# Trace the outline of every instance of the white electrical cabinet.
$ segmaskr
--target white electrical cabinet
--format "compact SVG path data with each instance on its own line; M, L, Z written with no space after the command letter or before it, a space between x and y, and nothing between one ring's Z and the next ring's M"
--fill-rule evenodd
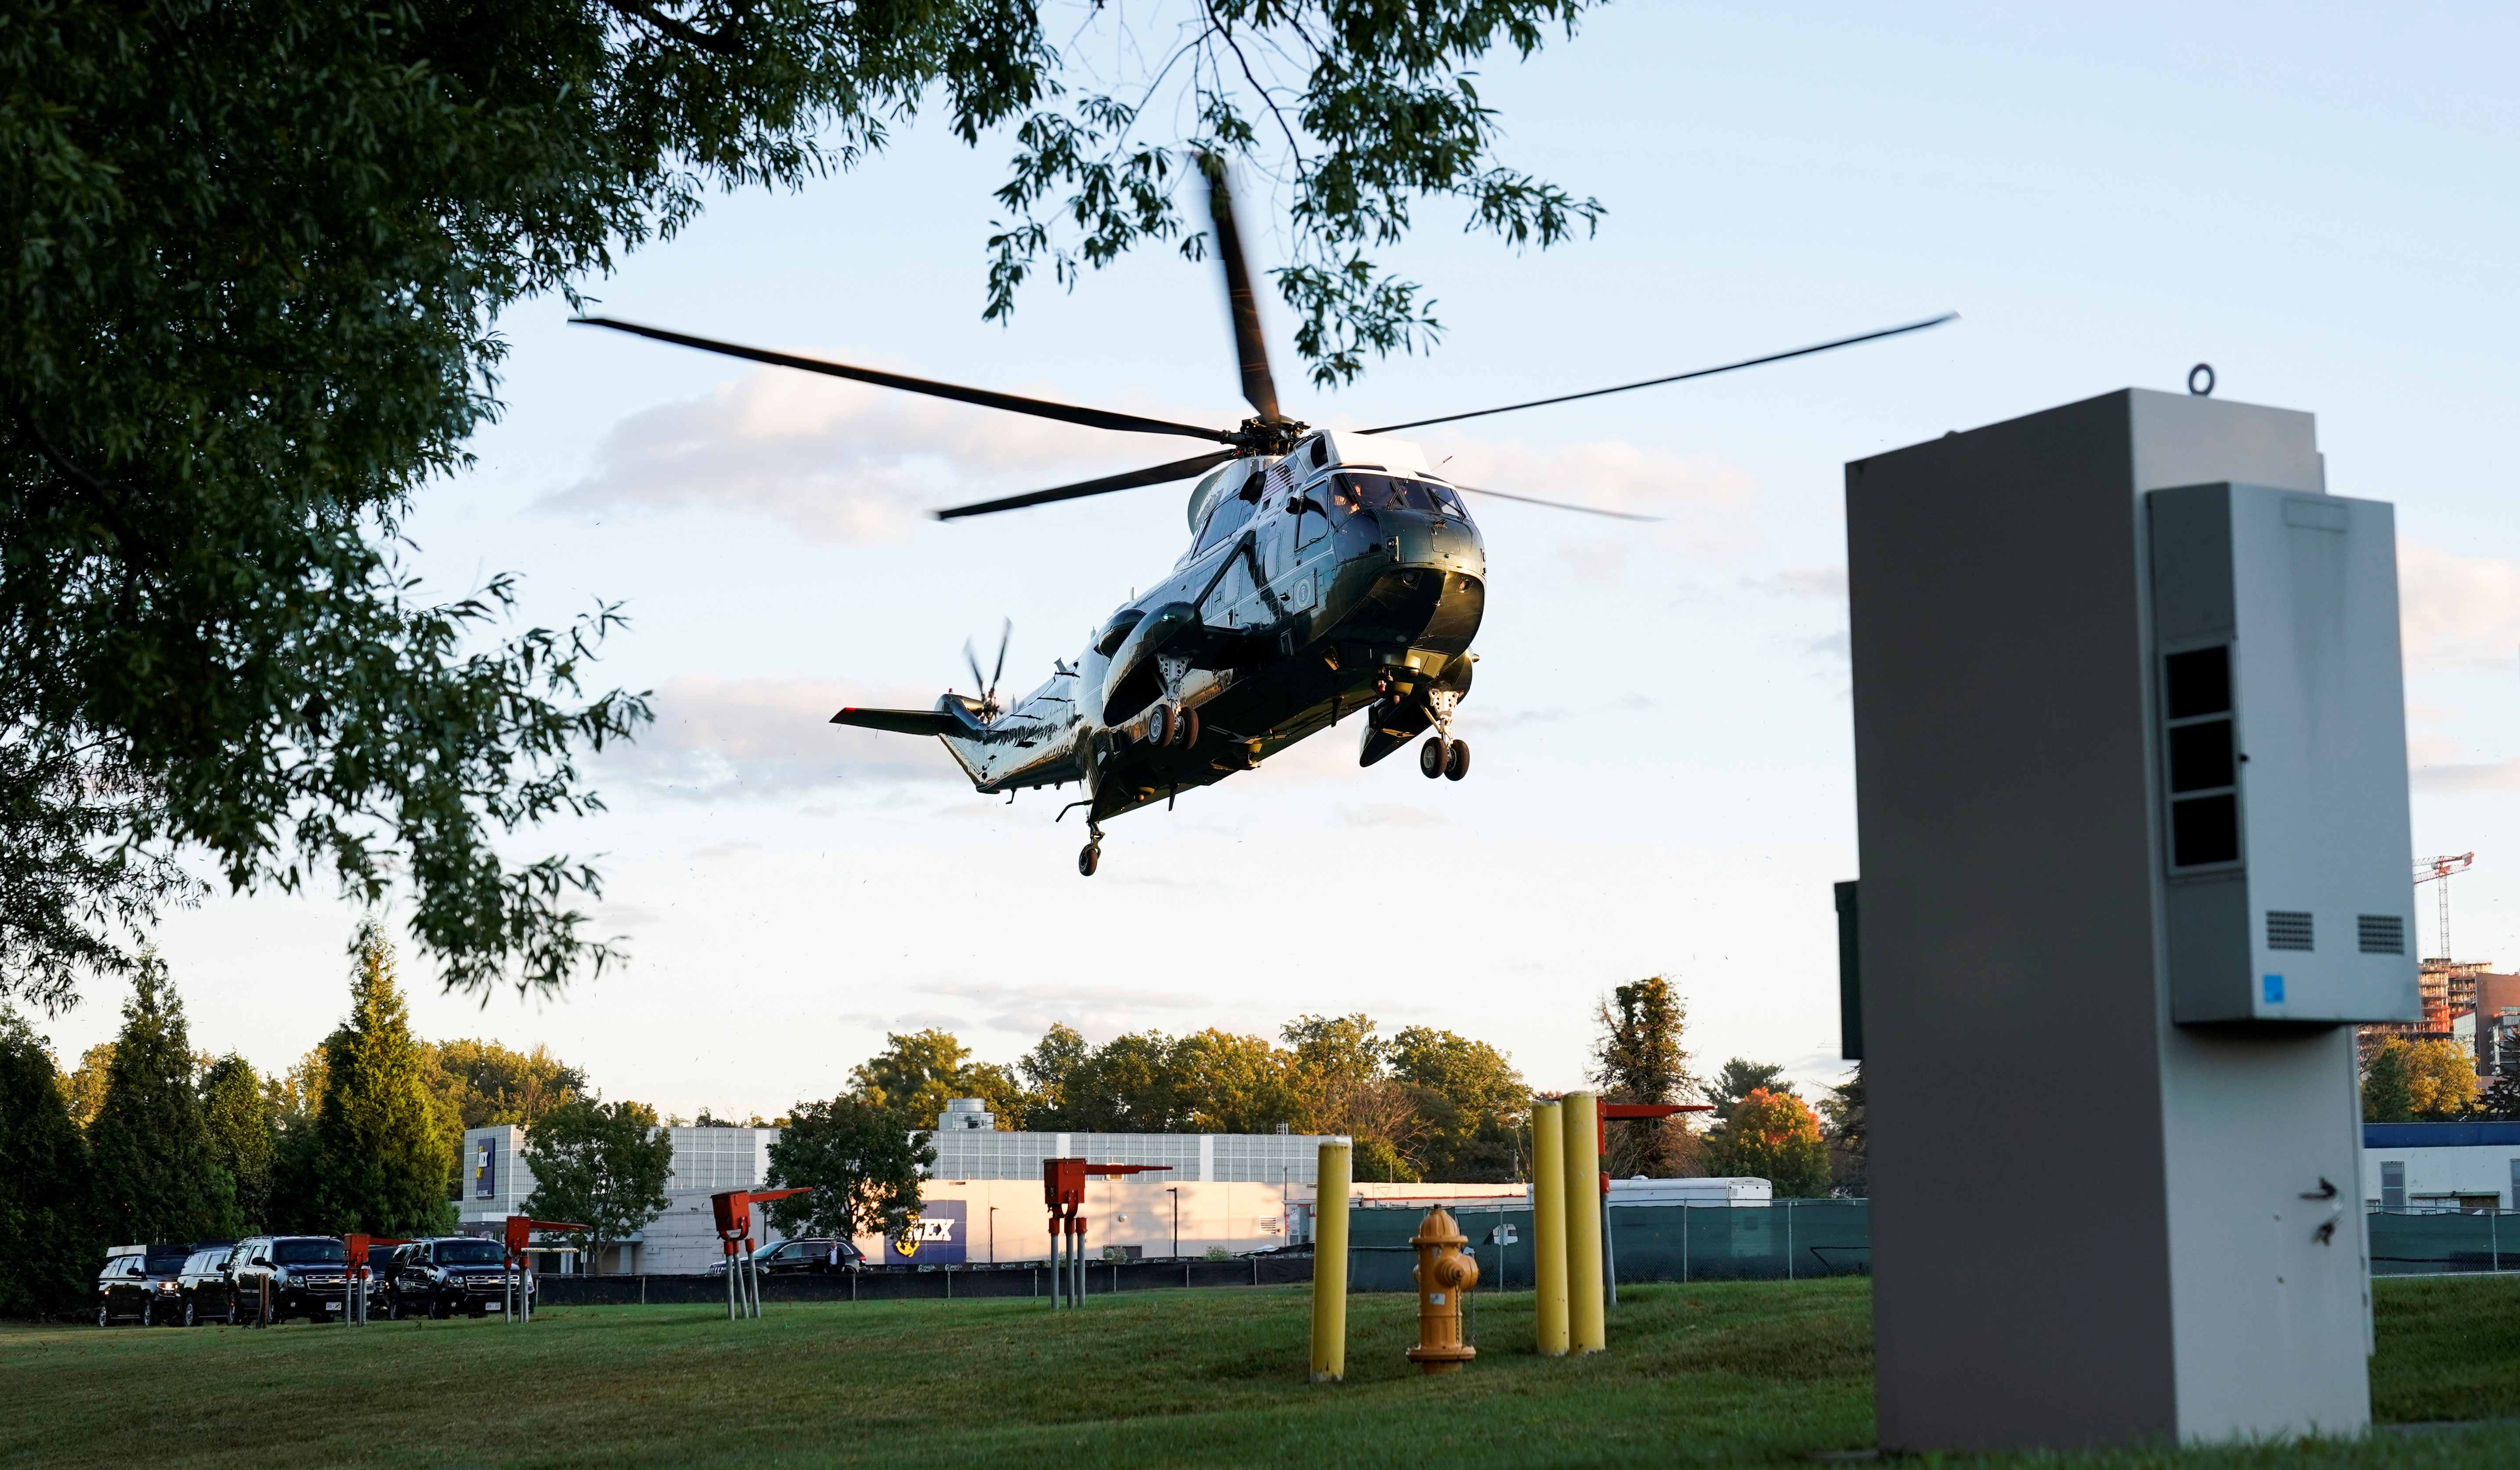
M2388 504L2240 483L2209 483L2147 492L2160 830L2173 1019L2182 1024L2247 1022L2350 1023L2420 1020L2392 508Z

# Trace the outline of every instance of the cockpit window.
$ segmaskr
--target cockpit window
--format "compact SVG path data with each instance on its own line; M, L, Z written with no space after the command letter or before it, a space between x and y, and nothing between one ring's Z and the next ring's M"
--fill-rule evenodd
M1333 513L1343 515L1361 509L1396 509L1442 515L1467 521L1469 517L1457 492L1450 486L1428 482L1375 474L1344 473L1334 476L1334 485L1329 496Z
M1239 532L1252 517L1255 507L1253 502L1237 495L1220 497L1202 530L1193 555L1204 552Z

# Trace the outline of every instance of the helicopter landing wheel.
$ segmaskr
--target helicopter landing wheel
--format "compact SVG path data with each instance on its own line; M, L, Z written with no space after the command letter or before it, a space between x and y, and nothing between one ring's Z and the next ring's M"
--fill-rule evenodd
M1182 730L1176 707L1166 704L1158 708L1149 731L1151 743L1158 748L1167 748L1176 744Z
M1447 779L1459 781L1464 778L1468 771L1470 762L1470 751L1465 741L1457 739L1450 742L1446 748L1442 773Z
M1421 746L1419 761L1421 772L1427 779L1434 779L1444 775L1447 764L1447 745L1443 737L1430 735Z
M1181 713L1179 744L1186 749L1194 747L1198 741L1200 730L1200 720L1197 711L1193 709L1185 709Z
M1081 876L1090 877L1095 875L1099 869L1100 850L1099 843L1091 843L1081 850L1078 859L1078 870Z

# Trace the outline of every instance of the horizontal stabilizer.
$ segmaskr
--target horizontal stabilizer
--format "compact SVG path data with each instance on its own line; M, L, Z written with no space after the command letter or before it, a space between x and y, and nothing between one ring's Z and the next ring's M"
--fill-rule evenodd
M832 723L913 735L938 736L968 729L968 725L945 712L845 708L831 718Z

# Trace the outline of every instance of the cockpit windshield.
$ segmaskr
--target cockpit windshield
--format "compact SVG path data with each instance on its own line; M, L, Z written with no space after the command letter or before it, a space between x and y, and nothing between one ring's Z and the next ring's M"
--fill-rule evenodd
M1254 503L1237 494L1222 497L1211 511L1192 555L1202 553L1239 531L1252 518Z
M1376 474L1341 473L1336 475L1329 498L1333 514L1344 515L1360 510L1398 509L1470 520L1456 489L1436 482Z

